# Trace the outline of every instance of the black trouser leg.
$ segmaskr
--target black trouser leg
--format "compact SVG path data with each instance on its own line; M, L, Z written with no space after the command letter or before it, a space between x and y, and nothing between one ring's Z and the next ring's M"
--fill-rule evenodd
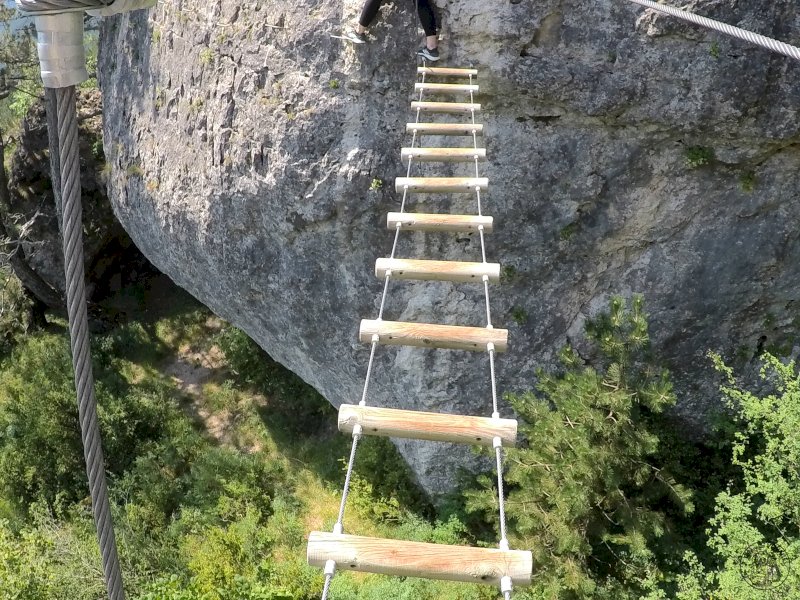
M437 34L437 24L435 14L432 6L430 0L417 0L418 14L426 36L432 36Z
M359 23L362 27L369 27L375 19L382 2L382 0L367 0L365 3L360 16Z

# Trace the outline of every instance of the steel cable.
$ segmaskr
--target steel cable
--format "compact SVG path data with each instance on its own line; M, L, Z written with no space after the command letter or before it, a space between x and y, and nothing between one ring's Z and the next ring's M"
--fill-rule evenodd
M106 7L111 4L114 0L16 0L17 6L23 11L31 15L42 14L48 14L89 10Z
M80 425L94 520L96 526L109 600L124 600L125 596L110 507L98 418L91 361L84 275L84 259L82 235L82 216L78 134L75 86L55 89L58 130L58 153L61 181L61 207L66 286L66 296L71 346Z
M685 10L662 4L649 0L628 0L634 3L648 8L725 34L754 44L800 61L800 48L783 42L696 14Z

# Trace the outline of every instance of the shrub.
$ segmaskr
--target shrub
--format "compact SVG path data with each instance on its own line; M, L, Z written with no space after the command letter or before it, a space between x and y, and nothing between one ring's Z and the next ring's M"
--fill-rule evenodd
M0 371L0 490L7 497L23 506L42 498L51 506L72 503L86 496L88 491L81 441L69 346L66 337L52 334L39 334L28 338L17 346ZM97 371L105 377L97 381L96 394L99 405L99 419L108 471L113 475L119 475L129 467L137 456L144 452L150 442L160 437L165 423L173 412L165 389L130 387L124 380L101 367Z

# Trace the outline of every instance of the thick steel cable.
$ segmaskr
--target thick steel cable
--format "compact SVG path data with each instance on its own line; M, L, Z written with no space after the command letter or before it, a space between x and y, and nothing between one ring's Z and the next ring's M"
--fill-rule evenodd
M65 263L66 295L72 355L80 425L94 520L96 526L109 600L125 600L124 591L109 502L91 362L84 276L84 258L82 236L82 215L77 118L75 86L56 89L56 97L61 185L63 246Z
M498 494L500 537L499 547L503 550L508 550L508 546L503 478L503 458L502 445L498 443L500 438L494 438L493 445L495 454ZM487 347L490 367L490 378L492 397L492 418L496 419L500 418L498 407L495 364L495 351L494 344L490 343ZM487 329L492 329L489 293L488 274L483 277ZM473 128L472 135L475 152L474 161L476 181L480 177L477 136L477 130ZM483 225L478 225L481 248L482 263L487 264L485 242ZM480 187L477 181L475 187L478 215L482 214ZM471 120L473 125L476 125L474 102L474 93L470 87ZM505 600L510 600L511 596L510 584L505 590L503 583L511 584L507 581L501 583L501 590ZM473 75L469 74L469 84L473 85Z
M353 433L353 438L337 520L333 529L334 533L343 533L343 521L353 473L358 444L361 437L360 431L356 428ZM368 361L365 381L359 406L366 406L369 386L371 379L376 349L380 339L376 334L372 336L370 355ZM325 577L321 600L327 600L335 570L335 565L330 560L325 569ZM387 269L377 321L382 320L392 271ZM401 226L398 222L395 232L391 253L391 258L395 257ZM404 188L401 204L400 213L404 212L408 191L408 184ZM406 177L410 177L413 154L409 158L409 162L407 168ZM415 147L417 133L415 129L412 139L411 148ZM416 123L419 123L419 109L417 109ZM421 89L418 100L422 100L423 93ZM422 78L423 83L425 77L424 72Z
M708 18L685 10L662 4L649 0L628 0L634 3L706 28L711 29L784 55L800 61L800 48L783 42Z
M114 0L16 0L17 6L23 11L31 15L37 15L50 14L68 12L74 12L102 8L111 4Z

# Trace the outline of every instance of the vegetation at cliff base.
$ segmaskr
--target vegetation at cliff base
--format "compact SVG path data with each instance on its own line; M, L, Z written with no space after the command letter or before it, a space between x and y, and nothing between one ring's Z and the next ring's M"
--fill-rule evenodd
M764 355L763 381L773 392L756 394L744 390L718 356L713 358L723 380L722 391L732 415L708 447L678 437L668 409L676 402L668 374L650 348L643 302L638 297L629 304L618 298L586 325L586 340L562 351L559 371L537 373L535 391L508 396L519 416L522 444L507 453L507 506L511 546L534 552L534 585L514 592L517 600L768 599L777 591L789 599L799 589L798 472L799 379L795 366ZM305 564L305 536L313 529L330 530L336 518L348 440L335 430L335 412L315 391L266 355L246 335L220 321L177 289L156 278L151 286L125 291L111 301L130 318L94 337L93 356L115 523L128 597L137 600L308 600L318 597L324 575ZM51 315L48 328L19 333L7 322L8 342L0 357L0 600L94 600L103 597L103 582L83 467L65 322ZM441 543L496 546L497 502L493 474L480 476L438 509L431 506L389 441L366 437L359 453L345 520L347 530L358 534ZM496 600L495 587L340 572L333 580L331 600L421 599Z
M141 600L303 600L318 597L323 573L305 564L305 535L312 529L330 529L336 518L348 440L335 430L335 410L310 387L268 357L243 333L226 325L175 288L163 282L131 295L126 302L141 305L139 317L93 338L93 358L115 524L128 597ZM94 600L103 597L103 580L85 480L65 322L53 318L49 328L22 337L0 360L0 600ZM347 528L362 534L451 543L473 543L470 533L456 518L438 522L427 500L412 481L407 468L389 441L371 438L362 443L347 511ZM390 584L402 597L484 599L493 597L489 588L439 582L419 582L343 573L336 580L337 599L378 599Z

